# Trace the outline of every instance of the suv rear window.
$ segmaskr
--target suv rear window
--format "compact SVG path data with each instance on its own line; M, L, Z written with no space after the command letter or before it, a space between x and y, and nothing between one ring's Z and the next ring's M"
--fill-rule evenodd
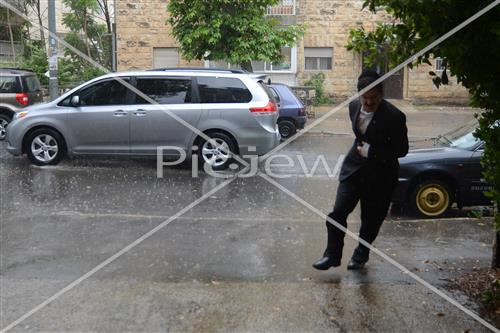
M248 89L241 80L234 78L210 77L198 77L197 79L201 103L247 103L251 101L253 97Z
M21 92L21 91L18 78L15 76L0 76L0 93L17 93Z
M27 88L27 92L35 92L40 90L40 84L38 78L35 76L26 76L25 79L26 84Z

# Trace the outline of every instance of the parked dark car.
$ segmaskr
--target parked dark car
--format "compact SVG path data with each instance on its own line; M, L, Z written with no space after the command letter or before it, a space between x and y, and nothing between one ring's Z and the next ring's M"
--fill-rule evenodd
M27 70L0 68L0 140L5 140L6 128L12 120L15 113L26 107L43 101L43 97L39 80L34 72Z
M400 164L399 181L393 197L393 203L403 208L411 213L427 217L439 217L445 214L453 202L457 203L458 209L467 206L480 206L491 205L491 200L485 197L484 192L492 187L483 179L480 161L483 153L484 143L472 135L478 125L476 119L455 130L436 139L433 147L425 149L412 149L406 157L399 159Z
M271 84L269 86L275 95L275 97L278 102L279 113L278 124L279 131L282 139L286 139L294 135L298 129L303 129L307 120L305 108L301 101L286 84Z

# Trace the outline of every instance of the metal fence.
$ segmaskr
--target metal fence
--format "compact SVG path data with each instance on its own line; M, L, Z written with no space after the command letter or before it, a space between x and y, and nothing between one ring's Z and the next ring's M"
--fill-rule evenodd
M14 52L13 53L13 50L12 45L10 41L6 41L0 40L0 59L3 60L9 60L13 59L15 51L16 58L17 56L22 56L23 52L23 46L21 42L14 41L13 45L14 43Z
M273 6L267 8L267 15L274 16L287 16L296 15L296 0L281 0L278 5Z

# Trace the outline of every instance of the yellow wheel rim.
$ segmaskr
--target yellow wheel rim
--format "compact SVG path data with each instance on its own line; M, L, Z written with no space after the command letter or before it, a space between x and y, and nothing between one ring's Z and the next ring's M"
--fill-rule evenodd
M442 186L438 184L428 184L419 189L416 198L416 203L419 210L424 214L428 216L436 216L440 215L445 212L449 205L450 198L447 190Z

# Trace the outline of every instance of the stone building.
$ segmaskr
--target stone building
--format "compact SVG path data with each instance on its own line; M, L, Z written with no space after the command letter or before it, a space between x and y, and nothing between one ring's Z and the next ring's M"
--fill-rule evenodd
M367 30L373 29L379 21L391 22L391 18L385 14L373 14L366 10L362 10L362 0L281 0L279 5L268 9L267 14L278 18L285 24L298 23L307 25L306 35L293 47L282 49L286 60L280 64L272 64L261 62L253 62L254 72L266 72L274 82L281 82L293 85L301 85L310 78L312 74L322 72L325 76L325 92L339 100L351 95L355 92L355 82L362 69L362 56L345 49L350 29L362 26ZM166 10L168 0L117 1L116 21L117 27L117 54L118 70L143 69L158 67L180 67L191 66L230 67L233 65L222 62L211 63L202 61L188 62L181 57L178 46L167 23L168 14ZM434 102L439 101L457 103L462 103L468 101L468 92L451 78L451 85L439 88L435 88L428 74L429 70L439 71L439 60L436 68L427 65L412 69L405 68L398 75L394 75L385 81L387 98L402 98L426 102Z

